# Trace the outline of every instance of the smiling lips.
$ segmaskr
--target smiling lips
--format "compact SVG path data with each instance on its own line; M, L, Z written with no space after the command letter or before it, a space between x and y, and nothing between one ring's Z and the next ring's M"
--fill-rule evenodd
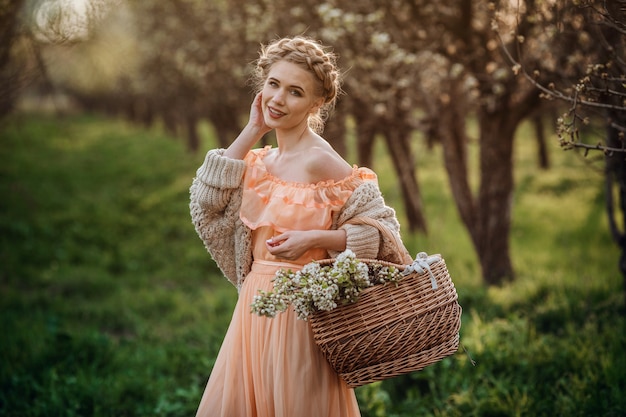
M276 118L277 118L281 117L285 115L285 113L279 111L273 108L268 106L268 111L271 117Z

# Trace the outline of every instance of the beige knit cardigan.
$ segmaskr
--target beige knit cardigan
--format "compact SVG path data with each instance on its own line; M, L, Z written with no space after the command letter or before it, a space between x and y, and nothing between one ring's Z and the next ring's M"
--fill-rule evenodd
M223 157L224 149L215 149L208 152L204 162L198 170L190 188L190 213L195 229L210 254L227 279L239 290L252 265L251 230L240 220L239 213L242 200L242 182L247 162ZM400 227L394 210L386 205L377 184L373 182L366 182L355 189L341 210L333 215L332 229L345 229L347 239L346 247L354 252L359 259L382 259L392 262L401 263L406 260L406 254L399 253L394 243L386 239L374 226L347 224L354 217L368 217L377 220L398 237ZM339 253L330 251L329 256L334 257Z

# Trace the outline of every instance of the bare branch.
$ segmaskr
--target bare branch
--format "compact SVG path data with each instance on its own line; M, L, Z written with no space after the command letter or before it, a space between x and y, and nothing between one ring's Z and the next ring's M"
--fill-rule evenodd
M547 87L540 83L525 70L521 63L513 58L505 44L499 32L495 31L498 40L505 55L512 65L515 73L520 73L537 88L546 94L552 97L575 105L579 104L587 107L605 109L619 111L626 111L626 107L605 103L590 101L578 98L577 93L573 96L567 95L560 91L552 88Z
M622 148L618 148L606 146L600 143L593 145L580 142L568 141L562 141L561 146L566 149L580 148L587 150L599 150L604 152L605 154L620 153L626 152L626 149Z
M614 122L612 122L608 125L612 128L621 132L622 132L626 133L626 127L625 127Z

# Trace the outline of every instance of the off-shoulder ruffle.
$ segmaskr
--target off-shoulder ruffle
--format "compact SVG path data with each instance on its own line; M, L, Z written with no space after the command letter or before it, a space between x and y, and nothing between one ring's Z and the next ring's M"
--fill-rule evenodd
M240 216L241 220L253 230L261 226L273 226L277 231L293 230L328 229L332 222L332 213L341 209L354 190L360 185L367 181L377 181L377 176L373 171L367 168L354 166L350 175L338 181L332 180L321 181L314 184L282 180L268 172L263 161L264 157L271 147L267 145L265 148L253 150L246 156L247 168L244 178L243 191L243 199Z

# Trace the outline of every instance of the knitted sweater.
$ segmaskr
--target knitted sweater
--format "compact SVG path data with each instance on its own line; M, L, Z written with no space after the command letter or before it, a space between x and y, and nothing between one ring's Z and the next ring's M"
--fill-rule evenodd
M242 203L243 177L247 166L245 161L232 159L223 156L224 149L214 149L207 153L204 163L198 170L190 188L190 213L196 231L214 260L225 276L239 290L252 265L252 247L251 230L240 220L239 211ZM373 226L347 223L358 216L378 220L381 224L399 237L399 225L394 210L386 205L376 182L365 182L354 190L341 210L334 215L332 229L343 229L346 233L346 248L352 250L359 259L380 259L397 263L406 262L408 254L404 248L399 252L394 242L388 240ZM328 251L331 257L338 256L338 252Z

